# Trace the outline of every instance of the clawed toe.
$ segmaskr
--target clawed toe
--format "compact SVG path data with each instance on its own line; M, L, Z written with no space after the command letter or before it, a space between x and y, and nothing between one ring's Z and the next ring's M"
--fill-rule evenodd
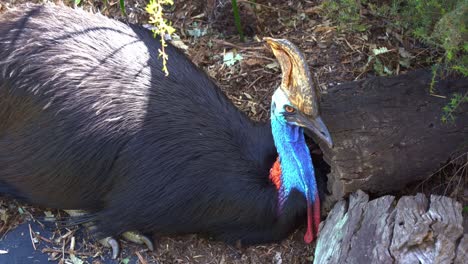
M111 254L112 259L116 259L120 252L120 248L118 243L116 239L112 237L109 237L99 240L99 244L100 242L104 247L108 247L112 249L112 256Z
M153 243L150 238L135 231L127 231L122 234L123 238L131 242L142 245L146 245L146 246L150 251L154 251L154 247ZM118 241L113 237L107 237L98 241L104 246L112 249L112 259L116 259L120 253L120 249ZM76 210L65 210L70 216L74 217L78 217L86 215L86 211ZM92 224L94 223L84 223L83 225L91 232L95 231L97 227Z
M124 232L122 235L125 239L134 243L142 245L145 244L150 251L154 251L154 247L153 243L150 238L137 232L129 231L128 232Z

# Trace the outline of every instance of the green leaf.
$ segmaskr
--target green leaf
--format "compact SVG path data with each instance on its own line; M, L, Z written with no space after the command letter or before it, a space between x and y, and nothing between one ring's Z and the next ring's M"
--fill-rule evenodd
M367 26L363 24L357 24L359 25L355 25L357 26L355 27L357 31L362 32L366 31L367 30Z
M120 7L122 14L122 15L126 16L125 5L125 0L119 0Z
M18 211L21 215L25 213L23 208L22 207L18 207Z
M123 259L122 259L119 264L128 264L130 262L130 258L128 257Z
M465 66L461 66L455 65L457 66L454 66L451 68L461 73L466 77L468 76L468 68L464 67Z
M389 75L393 74L393 71L391 70L386 66L384 66L384 72Z
M380 76L384 76L384 67L380 60L378 59L376 59L373 65L374 71Z
M203 29L195 28L191 30L187 30L188 35L189 35L196 38L203 36L207 34L207 30L205 29Z
M83 260L82 260L79 258L72 254L71 253L70 258L71 262L74 264L82 264L84 263Z
M450 48L450 50L447 50L446 55L447 60L450 61L452 60L454 55L453 56L453 52Z
M81 2L81 0L76 0L74 1L75 5L77 5L78 6Z
M277 62L274 62L270 63L264 66L268 69L279 69L279 64Z
M234 53L232 52L228 52L224 54L223 61L224 64L229 67L233 66L236 62L240 61L244 58L239 54L234 55Z
M389 52L387 48L385 47L380 47L382 48L377 48L372 50L372 51L375 56Z

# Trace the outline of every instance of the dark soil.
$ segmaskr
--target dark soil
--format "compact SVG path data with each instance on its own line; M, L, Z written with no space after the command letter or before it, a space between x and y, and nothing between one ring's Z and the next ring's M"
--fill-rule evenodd
M326 93L329 87L345 82L364 78L374 73L371 66L366 64L373 48L386 47L390 52L381 60L395 69L397 74L410 70L399 66L399 49L403 48L412 55L412 68L427 66L420 60L431 51L399 33L388 29L384 21L369 16L370 29L364 32L344 32L334 24L319 7L320 1L302 1L258 0L256 7L244 1L239 1L244 31L247 37L245 43L240 42L235 27L229 0L194 0L176 1L174 6L165 14L177 29L176 33L187 47L186 51L193 61L213 77L236 105L256 120L267 120L272 91L279 85L281 73L270 50L260 41L262 37L269 36L288 39L298 45L305 55L322 93ZM60 263L79 263L80 259L89 263L272 263L310 263L313 259L314 245L306 245L303 240L304 229L299 229L286 240L279 244L271 244L239 249L217 242L210 241L196 236L171 237L155 238L156 248L155 252L148 252L144 247L120 241L124 251L118 261L109 261L109 250L90 240L81 227L58 228L55 222L44 221L46 216L59 219L66 214L55 210L40 209L8 200L0 201L0 248L0 262L7 259L14 250L13 246L27 249L23 255L33 256L33 245L46 256ZM98 0L82 0L80 6L93 12L99 11L107 16L141 24L147 23L148 17L145 11L147 0L125 0L128 17L122 17L117 0L108 0L108 4ZM23 3L39 3L43 0L0 0L0 14L10 8L14 8ZM224 52L240 53L244 59L229 67L222 62ZM207 34L200 37L190 36L192 29L206 30ZM64 0L65 5L73 6L74 1ZM416 186L411 192L421 191L421 186ZM25 239L16 239L19 234ZM1 251L10 248L8 253Z

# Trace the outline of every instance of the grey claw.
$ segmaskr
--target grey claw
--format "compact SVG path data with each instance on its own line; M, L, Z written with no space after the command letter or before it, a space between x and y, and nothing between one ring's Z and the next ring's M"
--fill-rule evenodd
M144 236L142 236L142 240L146 246L147 246L150 251L154 251L154 246L152 242L148 237Z
M151 240L146 236L139 234L141 233L131 231L127 231L122 234L123 237L127 240L137 244L145 244L150 251L154 251L154 246Z
M112 237L106 237L108 238L101 239L99 242L105 247L110 247L112 250L112 259L116 259L118 256L120 252L120 248L118 243L117 240ZM83 216L87 214L85 211L81 210L63 210L67 213L72 217ZM92 223L84 223L83 225L90 231L92 231L96 229L96 225L95 227ZM149 247L150 247L147 243L144 238L140 239ZM152 244L150 240L149 242L152 248Z
M110 247L112 250L112 259L116 259L118 256L120 252L120 248L118 243L117 240L111 237L107 237L107 238L100 240L100 243L106 247Z

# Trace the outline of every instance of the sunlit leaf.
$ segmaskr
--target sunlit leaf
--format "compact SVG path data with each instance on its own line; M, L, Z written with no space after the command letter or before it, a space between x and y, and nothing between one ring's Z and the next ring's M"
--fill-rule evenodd
M234 65L237 62L241 61L244 58L239 54L234 55L234 53L232 52L228 52L224 54L223 58L223 62L226 66L230 67Z
M389 50L385 47L380 47L382 48L377 48L372 50L372 51L375 56L389 52Z

